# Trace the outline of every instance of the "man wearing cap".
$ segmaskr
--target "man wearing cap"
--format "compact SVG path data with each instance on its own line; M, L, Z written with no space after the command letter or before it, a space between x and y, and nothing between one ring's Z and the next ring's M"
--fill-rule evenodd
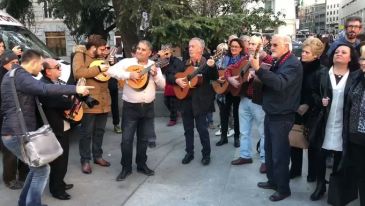
M51 171L50 170L49 185L50 193L56 198L62 200L69 200L71 197L65 190L71 189L74 186L71 184L67 184L63 181L67 171L69 148L69 139L70 123L65 120L63 115L65 110L72 108L72 100L68 96L62 95L53 96L40 96L39 98L48 120L50 125L56 136L63 150L63 154L56 159L50 163ZM61 75L61 68L59 63L55 59L47 58L43 61L43 69L41 72L43 76L40 80L46 84L65 84L58 79Z
M28 172L28 167L14 155L3 145L2 140L0 143L1 149L3 153L3 181L7 187L13 190L22 188L26 177ZM4 75L11 69L14 64L19 64L18 57L14 52L10 51L6 51L0 56L0 60L3 64L0 69L0 83L2 80ZM1 112L0 117L0 131L1 129L3 120L3 116ZM18 172L18 180L16 175ZM0 101L1 102L1 96Z

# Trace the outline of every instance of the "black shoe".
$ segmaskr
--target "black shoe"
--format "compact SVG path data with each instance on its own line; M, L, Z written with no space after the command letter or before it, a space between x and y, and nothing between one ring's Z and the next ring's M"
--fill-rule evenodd
M147 165L143 165L141 166L137 166L137 171L144 174L148 176L153 176L155 174L154 171L148 168Z
M240 147L240 142L239 138L235 138L234 141L234 147L236 148Z
M182 164L187 164L191 162L194 158L194 155L190 154L186 154L182 160Z
M201 161L201 162L204 166L209 165L211 159L209 158L211 157L203 157Z
M316 181L316 177L307 176L307 182L312 183L310 182L315 182Z
M256 185L260 188L265 189L271 189L276 190L277 188L277 186L272 184L268 182L260 182Z
M326 191L326 185L325 181L320 181L322 182L317 182L317 186L315 190L311 195L310 198L312 201L316 201L322 198L324 194Z
M282 200L290 196L292 194L288 193L290 194L280 194L279 192L275 192L274 194L269 197L270 201L273 201L274 202Z
M65 184L64 187L65 190L68 190L73 188L75 186L72 184Z
M67 200L71 199L71 197L68 193L64 192L65 193L56 194L52 194L53 197L60 200Z
M156 147L156 143L154 142L149 142L148 145L149 148L155 148Z
M131 170L128 170L123 168L119 175L117 176L116 181L121 181L125 180L127 176L128 176L132 173Z
M216 146L221 146L228 143L228 139L226 138L221 138L216 144Z

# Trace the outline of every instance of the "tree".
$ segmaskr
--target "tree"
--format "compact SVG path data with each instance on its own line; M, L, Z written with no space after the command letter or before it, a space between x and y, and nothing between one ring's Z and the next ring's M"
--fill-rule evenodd
M34 14L32 5L32 1L28 0L1 0L0 5L0 9L5 9L5 11L21 22L21 23L25 25L30 26L34 25Z

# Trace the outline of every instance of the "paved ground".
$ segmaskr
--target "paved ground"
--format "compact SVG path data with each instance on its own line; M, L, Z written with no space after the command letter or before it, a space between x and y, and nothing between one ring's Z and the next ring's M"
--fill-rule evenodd
M214 130L211 130L212 160L210 166L202 166L200 162L201 158L199 138L195 142L196 147L195 158L189 165L182 165L181 160L184 155L185 144L181 122L173 127L166 127L167 118L156 118L157 147L148 151L148 165L155 170L156 176L148 177L136 172L135 164L132 175L122 182L116 182L115 179L121 169L119 162L121 154L119 145L122 137L112 132L111 118L109 119L104 141L104 156L113 165L109 168L103 168L93 164L93 174L87 175L81 173L78 152L78 137L76 131L72 140L70 154L70 159L66 181L76 186L68 192L72 195L72 200L66 201L56 200L50 196L47 185L42 201L50 206L156 206L245 206L268 205L288 206L295 205L307 206L326 205L326 195L320 202L310 202L309 197L314 188L314 183L310 184L306 182L306 172L303 168L303 177L291 181L292 197L274 204L267 199L274 191L258 189L256 185L258 181L266 181L266 176L258 173L259 165L258 154L255 155L253 164L242 166L230 166L230 161L238 155L238 150L233 147L232 138L229 139L229 144L219 147L214 146L219 137L214 136ZM0 206L16 206L16 201L21 191L12 191L6 188L0 179ZM359 201L350 205L359 205Z

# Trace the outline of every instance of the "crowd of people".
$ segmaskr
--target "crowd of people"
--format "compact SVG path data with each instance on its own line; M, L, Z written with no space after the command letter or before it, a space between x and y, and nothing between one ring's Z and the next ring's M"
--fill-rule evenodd
M242 36L231 35L228 40L217 47L217 52L223 52L223 56L216 60L207 55L205 41L196 37L189 40L187 56L182 60L173 55L172 45L163 45L151 61L153 46L148 40L141 40L132 50L132 57L119 60L110 54L110 46L101 35L89 35L86 45L78 48L72 59L72 77L76 81L84 78L87 86L79 85L70 85L60 80L61 68L57 60L43 57L41 52L30 49L23 52L19 46L7 51L4 43L0 38L1 86L1 149L3 153L3 181L9 189L22 189L18 206L42 206L41 197L49 176L49 190L53 197L66 201L72 197L65 191L74 187L64 181L67 171L69 148L69 135L74 123L65 117L64 112L73 107L78 98L82 103L83 114L80 124L79 150L81 171L85 174L92 174L91 161L100 166L107 167L111 165L103 156L102 144L109 111L113 114L114 131L121 134L121 171L116 177L116 181L124 181L132 172L133 140L137 137L136 156L137 171L150 177L156 173L147 166L147 147L155 147L156 135L154 121L154 103L157 88L164 89L164 101L170 113L167 127L175 126L180 115L183 123L186 155L181 160L181 164L188 164L194 160L194 127L198 132L202 146L201 165L208 166L211 161L211 146L209 129L216 99L219 109L220 139L215 146L222 146L228 143L230 128L234 131L234 147L239 148L239 157L232 160L231 165L244 165L253 163L253 140L252 131L254 122L258 131L257 149L261 164L258 171L267 175L267 181L257 183L258 188L275 190L269 198L273 202L283 200L291 195L290 180L302 175L303 150L308 148L308 163L307 182L316 182L316 187L309 198L313 201L321 199L327 190L326 161L333 159L331 177L340 174L349 184L355 182L356 194L360 196L360 204L365 206L365 164L361 159L365 153L365 42L357 39L362 30L362 18L350 17L345 21L345 34L329 45L325 38L310 37L303 42L300 59L292 53L292 39L286 35ZM38 167L29 166L24 163L21 151L23 142L11 84L13 78L8 74L15 69L14 79L17 93L28 131L35 131L40 125L35 100L38 96L48 120L63 150L63 154L49 164ZM301 147L291 144L291 132L297 124L303 128L301 133L308 146ZM216 95L212 87L212 81L226 82L229 86L225 92ZM122 94L123 105L120 118L118 108L118 80L123 81ZM178 99L174 87L190 90L186 98ZM191 87L191 81L196 75L201 79L199 86ZM192 68L194 72L185 76L177 75ZM97 79L98 74L112 79L104 81ZM101 59L109 63L94 64ZM33 78L39 74L43 74L40 80ZM330 185L335 185L329 178Z

